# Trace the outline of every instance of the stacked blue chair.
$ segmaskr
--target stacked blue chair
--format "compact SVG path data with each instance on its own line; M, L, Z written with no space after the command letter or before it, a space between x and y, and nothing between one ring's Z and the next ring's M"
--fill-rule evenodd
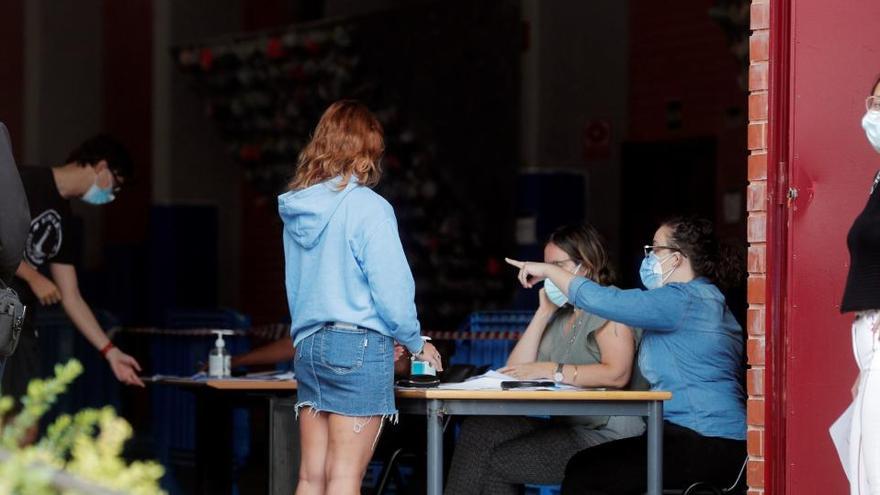
M547 486L527 485L524 492L524 495L560 495L562 489L558 486Z
M478 366L488 366L492 369L503 367L510 352L515 344L515 338L525 330L533 315L533 311L514 311L485 311L472 313L465 330L475 333L480 333L482 338L477 338L469 340L457 340L455 352L451 359L451 364L470 364Z

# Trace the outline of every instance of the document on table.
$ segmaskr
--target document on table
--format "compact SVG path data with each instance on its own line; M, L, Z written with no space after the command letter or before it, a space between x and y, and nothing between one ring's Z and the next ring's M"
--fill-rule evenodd
M458 390L502 390L501 386L501 382L506 381L520 381L515 378L498 372L491 370L484 374L472 377L463 382L455 383L441 383L438 387L439 389ZM549 387L539 387L517 388L516 391L537 390L580 390L576 387L563 384L559 384Z
M262 380L275 381L294 380L295 376L293 371L272 371L268 372L258 372L250 373L238 378L246 380Z
M165 380L188 380L197 382L201 382L220 379L230 381L282 381L295 379L293 371L285 371L283 372L263 372L248 374L243 376L219 378L210 376L203 372L199 372L190 376L168 375L157 374L149 377L141 377L144 381L157 382Z

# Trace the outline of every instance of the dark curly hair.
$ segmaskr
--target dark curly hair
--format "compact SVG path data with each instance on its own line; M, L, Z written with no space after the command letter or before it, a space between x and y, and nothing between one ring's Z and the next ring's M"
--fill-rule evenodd
M569 225L558 228L550 236L547 243L553 243L572 258L571 259L583 265L587 270L587 277L602 285L610 285L614 283L616 276L606 249L604 239L592 225L583 224L581 225Z
M126 180L130 180L133 175L133 166L131 157L126 147L113 137L107 134L100 134L90 138L83 142L69 154L65 163L75 163L81 166L93 166L102 160L106 160L108 168L116 175Z
M743 260L739 251L730 245L722 244L715 234L713 223L706 219L695 217L676 217L663 222L662 225L671 228L670 245L678 249L690 260L691 266L697 276L705 277L723 289L727 289L738 286L744 280L746 273Z

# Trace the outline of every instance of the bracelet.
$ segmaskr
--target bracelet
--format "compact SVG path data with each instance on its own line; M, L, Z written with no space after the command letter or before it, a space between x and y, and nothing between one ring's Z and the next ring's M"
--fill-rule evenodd
M115 348L115 345L110 340L100 351L101 355L106 358L107 353L114 348Z

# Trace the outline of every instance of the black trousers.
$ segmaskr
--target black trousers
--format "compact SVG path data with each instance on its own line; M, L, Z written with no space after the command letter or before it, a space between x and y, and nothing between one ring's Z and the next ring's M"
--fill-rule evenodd
M663 472L664 486L670 488L685 488L695 482L702 481L726 487L733 483L746 457L746 442L717 437L706 437L690 429L664 421L663 442ZM611 442L584 450L572 457L567 466L562 487L562 495L618 495L643 494L647 488L647 436L635 437Z

